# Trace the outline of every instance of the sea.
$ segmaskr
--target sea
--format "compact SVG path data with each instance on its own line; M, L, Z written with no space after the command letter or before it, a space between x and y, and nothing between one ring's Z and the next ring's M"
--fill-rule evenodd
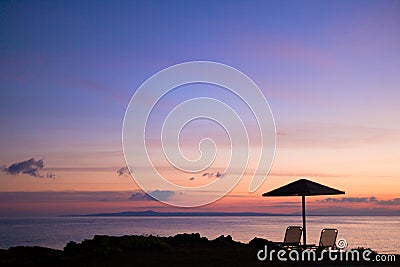
M255 217L223 216L219 217L213 216L197 216L195 217L49 217L27 218L0 218L0 248L5 249L16 246L40 246L61 249L70 241L80 242L85 239L91 239L95 235L110 235L114 236L131 235L147 235L170 236L182 233L199 233L209 239L214 239L221 235L231 235L235 241L248 242L255 237L263 238L274 241L283 241L286 226L302 225L301 216L259 216ZM320 233L323 228L338 228L338 239L344 239L347 243L349 248L355 248L360 247L369 248L379 253L400 254L400 216L307 216L307 244L318 244Z

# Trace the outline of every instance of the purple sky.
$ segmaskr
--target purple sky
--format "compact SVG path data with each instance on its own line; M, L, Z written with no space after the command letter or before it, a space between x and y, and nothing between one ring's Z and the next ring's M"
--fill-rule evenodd
M115 3L108 1L86 1L82 3L66 1L1 1L0 6L0 113L2 121L0 136L0 164L5 166L31 158L44 159L45 165L44 173L55 173L55 178L40 179L23 173L16 175L0 173L0 192L33 191L118 191L139 189L129 177L120 176L115 172L124 165L121 142L121 131L124 112L133 93L150 76L166 67L183 62L197 60L215 61L230 65L249 75L259 86L270 103L278 133L277 153L272 172L276 175L268 178L256 195L299 177L310 177L344 190L351 197L376 197L389 200L397 198L400 184L400 128L399 124L400 104L400 1L254 1L250 3L226 1L122 1ZM200 94L211 94L211 90L204 88L196 91L171 94L164 100L173 104ZM242 197L248 194L240 185L236 193ZM101 205L92 200L86 207ZM117 210L130 206L116 206Z

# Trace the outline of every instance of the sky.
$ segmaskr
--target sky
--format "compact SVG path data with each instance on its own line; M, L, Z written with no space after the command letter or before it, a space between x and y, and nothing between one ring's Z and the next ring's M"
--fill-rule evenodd
M0 216L39 216L137 210L174 211L248 211L278 213L297 213L301 208L298 197L262 198L261 194L300 178L306 178L345 191L346 195L311 197L307 199L307 210L323 213L374 214L400 214L400 116L400 31L400 1L233 1L120 1L116 3L109 1L0 1L0 114L2 121L0 136ZM150 76L172 65L197 60L218 62L234 67L249 76L258 86L269 103L276 125L276 152L270 173L257 192L249 193L248 186L256 161L251 156L245 176L230 193L212 204L190 209L176 208L151 199L140 188L126 170L121 134L125 112L134 93ZM183 101L196 97L213 97L233 106L249 125L253 123L248 109L224 89L212 85L196 84L180 87L165 96L150 116L148 144L156 168L182 186L202 186L219 179L230 179L223 175L229 152L229 139L221 127L209 121L196 121L182 130L182 151L190 159L198 157L198 142L205 137L212 137L222 154L211 168L195 174L182 173L166 163L160 151L160 127L169 111ZM178 192L155 187L151 191L163 201L180 197ZM254 134L254 128L249 127L249 135Z

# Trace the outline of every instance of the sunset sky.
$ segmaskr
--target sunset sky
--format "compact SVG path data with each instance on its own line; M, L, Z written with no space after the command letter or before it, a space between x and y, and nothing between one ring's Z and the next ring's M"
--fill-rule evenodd
M400 214L400 1L254 1L250 3L235 1L121 1L117 3L102 1L1 1L0 6L0 112L2 123L0 134L0 216L34 216L126 211L130 210L189 211L163 204L147 197L126 171L121 138L125 111L135 90L152 75L171 65L194 60L214 61L229 65L245 73L257 84L269 102L275 120L277 136L276 153L270 174L258 190L250 195L248 187L255 162L251 159L245 176L229 195L216 202L190 211L247 211L278 213L300 212L300 199L296 197L280 198L262 198L261 194L300 178L306 178L345 191L347 195L312 197L307 198L307 209L318 213L379 214ZM211 85L193 85L167 94L153 115L155 124L160 125L169 110L186 99L201 96L215 97L236 107L241 115L247 112L226 92ZM213 136L222 153L229 150L225 132L208 121L198 121L183 131L182 150L195 158L199 139ZM203 185L220 178L210 175L181 173L163 162L163 155L155 153L156 168L186 186ZM224 156L207 172L224 173ZM179 193L154 189L164 199L179 197ZM153 150L159 148L158 141L150 137L149 143ZM149 130L151 137L157 137L158 129L156 125ZM12 164L26 161L18 166Z

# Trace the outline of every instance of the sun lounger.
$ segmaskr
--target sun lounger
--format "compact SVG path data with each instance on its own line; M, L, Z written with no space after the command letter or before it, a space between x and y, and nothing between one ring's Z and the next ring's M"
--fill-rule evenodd
M284 241L282 242L273 242L276 244L281 246L290 248L297 247L300 245L300 241L302 233L302 227L298 226L288 226L285 233Z
M332 229L326 228L321 231L320 239L317 247L315 244L311 245L311 244L306 246L306 248L311 249L336 249L336 239L338 234L338 230L336 229Z
M336 239L338 234L338 230L336 229L323 229L321 232L320 240L319 243L319 247L322 248L331 248L335 249L336 247Z

